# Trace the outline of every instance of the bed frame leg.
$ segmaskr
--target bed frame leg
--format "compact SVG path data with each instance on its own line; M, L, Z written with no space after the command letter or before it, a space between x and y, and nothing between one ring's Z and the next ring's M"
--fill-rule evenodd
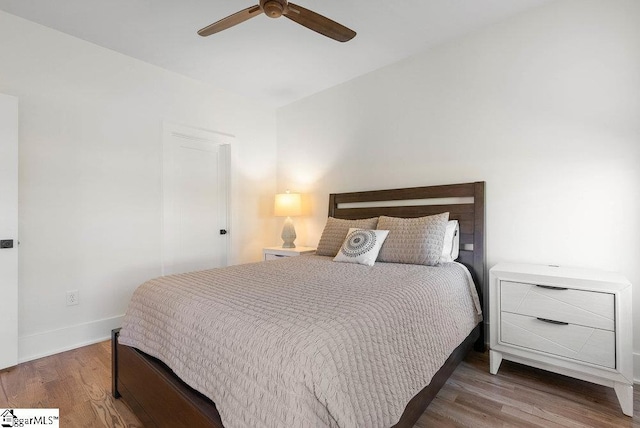
M118 339L120 328L112 330L111 334L112 356L112 394L115 399L122 397L117 388L118 382L118 356L117 349Z
M480 325L479 333L479 337L478 338L475 342L473 346L474 350L478 352L483 353L486 351L485 338L485 326L483 321Z

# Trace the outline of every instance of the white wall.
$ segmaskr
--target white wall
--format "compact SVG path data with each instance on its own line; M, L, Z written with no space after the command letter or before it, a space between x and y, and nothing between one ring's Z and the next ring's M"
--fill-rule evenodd
M4 13L0 13L0 92L19 97L20 132L19 145L20 272L19 309L20 361L107 337L111 327L118 326L134 288L145 280L160 275L161 222L161 125L163 120L232 134L236 137L232 149L232 213L244 213L232 217L230 262L235 263L260 260L262 247L278 233L270 212L271 198L275 191L276 119L275 110L83 41ZM65 291L79 289L80 305L65 306Z
M640 1L576 0L554 2L303 100L278 110L278 186L308 193L314 213L307 221L298 221L298 242L315 245L325 223L329 193L486 180L488 263L516 261L590 267L623 272L634 284L636 378L640 378L640 177Z

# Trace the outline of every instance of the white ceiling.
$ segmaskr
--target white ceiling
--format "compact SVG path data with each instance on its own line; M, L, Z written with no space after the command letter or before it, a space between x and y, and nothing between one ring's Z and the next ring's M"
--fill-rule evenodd
M319 13L357 31L357 36L349 42L340 43L320 35L285 18L273 20L263 14L223 32L204 38L197 35L196 30L259 1L255 0L0 0L0 9L10 13L158 66L261 101L272 106L281 106L397 61L447 40L549 1L541 0L294 0L298 4Z

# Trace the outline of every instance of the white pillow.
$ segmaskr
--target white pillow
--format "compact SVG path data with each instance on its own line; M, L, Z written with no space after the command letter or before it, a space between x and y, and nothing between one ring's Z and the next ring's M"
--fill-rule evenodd
M459 254L459 241L460 237L459 228L459 224L457 220L450 220L447 224L445 233L444 242L440 263L447 262L452 262L458 258Z
M349 228L347 235L339 251L333 260L337 262L355 263L373 266L377 258L381 247L389 232L388 230L374 230L354 228Z

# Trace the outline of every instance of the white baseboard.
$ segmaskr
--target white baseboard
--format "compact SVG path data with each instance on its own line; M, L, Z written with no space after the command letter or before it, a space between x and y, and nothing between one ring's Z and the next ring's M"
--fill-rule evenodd
M85 346L109 339L112 329L120 327L124 315L121 315L113 317L75 325L59 329L38 333L26 336L19 337L18 363L22 363L51 355Z
M640 353L634 353L633 356L633 364L634 370L633 369L634 376L633 374L634 378L633 380L636 385L640 385Z

